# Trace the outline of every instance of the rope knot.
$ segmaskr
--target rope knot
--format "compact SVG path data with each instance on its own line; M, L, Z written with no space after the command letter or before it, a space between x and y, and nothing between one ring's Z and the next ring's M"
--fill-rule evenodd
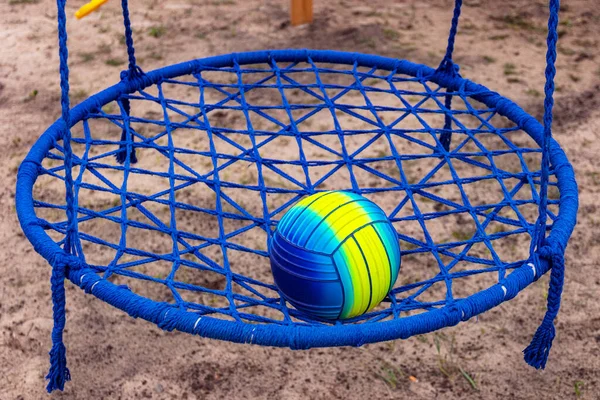
M448 74L449 75L453 77L457 77L460 76L460 67L459 65L454 63L452 59L446 58L444 58L438 67L436 71L438 73Z
M537 263L539 263L539 257L544 259L549 263L551 270L551 274L547 302L547 311L530 344L524 351L524 358L527 363L537 369L544 369L546 365L552 343L556 335L554 323L559 311L564 282L564 250L557 244L546 241L543 246L539 248ZM536 269L540 271L540 266L536 264Z

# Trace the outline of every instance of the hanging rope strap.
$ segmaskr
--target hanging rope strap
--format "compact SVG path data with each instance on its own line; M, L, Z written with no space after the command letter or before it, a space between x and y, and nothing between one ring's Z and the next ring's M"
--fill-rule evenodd
M459 66L453 62L453 54L458 27L462 6L462 0L456 0L455 5L453 18L448 40L448 43L445 55L437 70L438 73L448 74L452 76L459 76ZM445 114L445 122L443 131L440 137L440 142L443 148L448 151L450 147L452 131L452 119L451 114L452 98L453 98L452 94L445 95L445 107L447 111Z
M68 221L64 251L70 254L74 252L77 233L77 222L73 189L71 136L70 125L69 84L68 55L65 8L66 0L57 0L58 16L58 30L61 86L61 98L62 120L64 124L64 133L63 137L65 164L66 210ZM52 264L52 273L51 282L54 324L52 334L52 347L50 353L50 370L46 377L49 381L47 387L48 392L58 389L63 391L65 382L71 379L66 360L66 349L63 342L63 333L66 321L65 310L66 304L64 282L67 271L68 265L57 258Z
M129 63L128 70L122 71L121 76L121 81L129 81L143 78L145 75L141 68L136 63L134 43L128 6L128 0L122 0L122 8L125 33L125 41L127 48ZM124 121L123 126L120 143L119 150L116 154L116 161L124 165L129 153L129 161L133 164L137 162L137 158L135 149L133 145L135 139L130 128L130 124ZM124 115L128 119L131 111L130 102L127 97L123 97L118 100L121 104ZM127 150L131 144L130 151Z
M540 258L547 260L552 269L547 302L547 311L529 346L524 351L524 357L526 362L533 367L544 370L555 333L554 321L559 311L564 281L564 249L555 242L551 242L545 238L547 227L548 186L550 165L549 156L552 133L553 111L554 102L553 97L555 88L554 81L556 73L555 64L557 56L556 50L558 38L557 28L559 16L560 0L550 0L550 12L548 24L547 53L546 59L547 63L545 73L546 77L545 92L544 133L542 147L542 156L539 213L534 238L538 253L533 255L534 262L539 266Z

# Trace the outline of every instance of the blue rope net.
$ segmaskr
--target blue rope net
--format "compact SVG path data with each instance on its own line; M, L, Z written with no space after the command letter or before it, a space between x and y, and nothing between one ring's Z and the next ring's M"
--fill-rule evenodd
M199 69L192 74L160 80L157 84L121 97L131 104L130 116L120 102L113 101L88 114L71 129L75 206L77 217L76 253L103 279L128 286L134 293L198 314L244 323L329 325L296 311L283 300L272 281L267 254L268 239L285 211L304 196L323 190L349 190L368 197L384 208L398 232L403 258L402 273L388 300L374 311L340 324L372 323L442 308L500 282L511 270L527 263L536 221L539 196L541 151L532 138L494 109L472 99L464 88L448 92L424 76L415 77L375 68L317 63L308 58L306 62L261 64ZM45 158L35 192L36 215L58 244L64 246L68 225L64 195L64 143L58 142ZM137 153L138 164L116 162L123 130L136 140L125 143L128 154ZM439 141L447 117L452 120L453 143L447 152ZM557 217L557 196L548 200L550 221ZM445 96L453 97L453 110L444 107ZM557 181L550 180L551 194Z

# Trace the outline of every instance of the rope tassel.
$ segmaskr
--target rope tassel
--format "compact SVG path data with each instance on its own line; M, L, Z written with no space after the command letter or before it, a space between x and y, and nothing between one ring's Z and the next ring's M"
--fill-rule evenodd
M537 369L544 369L546 365L551 347L556 334L554 323L559 311L564 281L564 257L563 252L559 249L555 249L548 246L543 246L539 252L539 256L548 260L551 264L551 275L547 303L547 311L531 342L523 352L525 361L531 366Z
M50 370L46 377L49 381L47 387L49 393L57 389L64 390L65 383L71 379L69 369L67 368L66 353L66 349L63 340L63 333L66 321L66 316L65 305L66 307L64 280L65 278L65 265L61 262L52 268L51 287L52 291L53 311L54 326L52 332L52 340L53 344L50 353Z

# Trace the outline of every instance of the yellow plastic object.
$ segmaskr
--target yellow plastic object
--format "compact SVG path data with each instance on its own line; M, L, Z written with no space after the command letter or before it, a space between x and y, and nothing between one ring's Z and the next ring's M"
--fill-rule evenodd
M108 1L109 0L91 0L90 2L84 5L78 10L76 11L75 15L77 19L80 19L86 16L95 11Z

